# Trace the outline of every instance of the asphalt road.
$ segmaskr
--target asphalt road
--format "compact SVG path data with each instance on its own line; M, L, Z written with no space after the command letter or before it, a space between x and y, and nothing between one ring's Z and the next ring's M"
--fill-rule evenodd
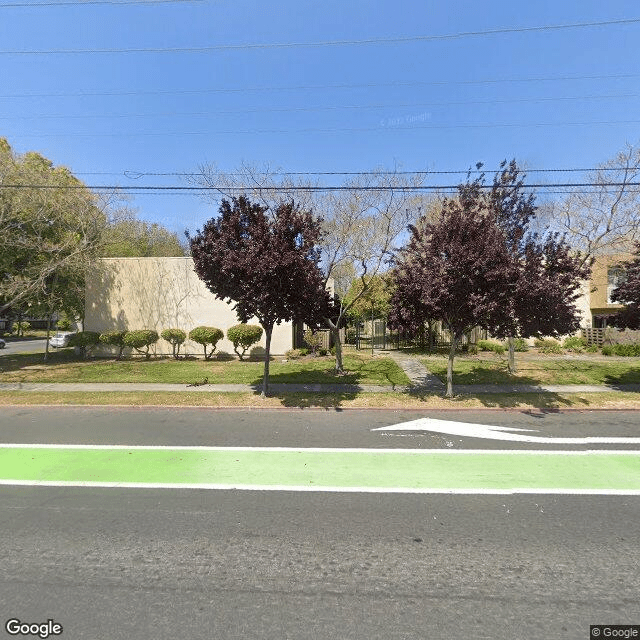
M113 639L146 638L348 638L359 639L468 638L589 638L589 624L640 624L640 541L640 496L493 496L370 494L1 486L0 491L0 605L1 617L39 623L51 618L63 626L63 638ZM388 447L455 448L528 447L427 433L384 434L370 429L416 418L415 412L349 411L345 412L76 409L6 407L0 417L0 442L20 443L168 444L265 446ZM640 435L640 413L602 412L528 415L508 412L428 413L432 417L535 429L547 435Z
M46 339L18 340L15 341L10 338L5 338L6 344L5 349L0 349L0 358L4 355L9 355L17 353L44 353L46 344Z

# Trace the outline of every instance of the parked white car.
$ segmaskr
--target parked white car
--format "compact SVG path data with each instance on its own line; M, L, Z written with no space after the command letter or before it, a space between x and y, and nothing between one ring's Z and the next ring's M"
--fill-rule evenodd
M61 348L69 346L69 342L72 337L77 334L74 332L59 332L54 336L49 339L49 346L56 348Z

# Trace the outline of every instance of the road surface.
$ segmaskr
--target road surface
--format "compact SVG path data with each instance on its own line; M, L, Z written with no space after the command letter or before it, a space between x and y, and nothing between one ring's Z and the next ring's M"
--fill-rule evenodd
M556 495L548 493L477 495L251 490L15 485L0 485L0 605L4 618L38 623L50 619L63 626L62 638L380 638L588 638L591 624L640 624L638 557L640 553L640 497L636 495ZM427 415L413 412L357 411L331 412L46 408L4 408L0 421L1 444L120 445L126 449L98 449L112 458L114 474L125 469L117 459L131 445L307 449L312 448L384 450L438 450L451 461L483 451L518 450L493 456L540 456L540 460L571 458L558 452L570 448L587 467L594 461L593 447L487 440L436 433L371 431ZM550 437L640 436L640 414L632 412L531 413L487 412L429 412L429 418L529 429ZM47 453L53 463L41 470L44 478L63 473L103 473L92 463L54 464L68 450L15 449L3 452L30 451L24 469ZM637 445L597 446L598 451L622 450L629 478L638 477ZM175 483L179 460L166 460L163 467ZM163 451L179 459L179 449ZM7 465L1 465L0 476L7 477ZM388 470L381 469L380 477L389 480ZM493 466L483 476L497 476Z

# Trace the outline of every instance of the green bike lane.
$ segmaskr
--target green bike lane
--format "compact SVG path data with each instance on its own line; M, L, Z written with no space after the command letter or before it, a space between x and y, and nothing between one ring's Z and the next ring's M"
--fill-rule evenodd
M393 449L353 449L262 447L248 447L4 444L0 446L0 485L78 486L195 489L236 489L240 490L492 494L531 493L640 495L640 451L613 451Z

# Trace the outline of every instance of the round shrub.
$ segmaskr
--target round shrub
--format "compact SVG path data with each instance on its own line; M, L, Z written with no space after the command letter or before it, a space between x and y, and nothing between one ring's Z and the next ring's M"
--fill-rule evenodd
M65 317L61 317L63 318L59 318L56 322L56 326L59 331L70 331L71 329L72 324L70 320Z
M219 328L207 326L199 326L189 331L189 338L193 341L203 346L204 352L205 360L211 359L216 350L217 342L224 337L223 331ZM211 350L207 354L207 346L211 344Z
M117 358L121 360L124 347L125 347L124 338L126 331L111 331L109 332L105 332L100 334L99 338L99 342L106 345L113 346L117 347L119 350Z
M24 336L24 333L29 331L31 328L31 323L24 321L19 322L14 322L12 326L12 332L19 336Z
M563 343L563 348L576 353L582 353L587 346L587 342L586 338L578 336L572 336L565 339Z
M477 344L478 348L483 351L490 351L494 352L498 354L503 354L506 349L504 345L498 342L490 340L479 340Z
M534 344L538 349L540 353L547 354L556 354L560 355L563 354L563 349L559 342L553 339L536 339Z
M240 324L229 328L227 331L227 337L234 347L235 353L239 356L240 360L244 360L244 355L249 348L261 339L263 331L262 327L256 325ZM238 348L242 349L241 353Z
M179 356L180 346L185 342L186 338L186 332L180 329L174 328L169 328L171 329L166 329L161 332L161 337L172 345L173 357L177 360Z
M123 340L125 345L134 349L145 356L146 360L150 358L149 348L159 340L158 332L154 330L143 329L126 332Z
M84 332L79 332L72 336L69 341L69 345L75 347L79 347L83 356L88 357L91 351L99 342L100 333L92 331L82 331Z
M306 344L307 348L309 348L312 354L316 354L321 347L323 342L321 334L310 329L306 329L303 335L304 341Z
M527 352L529 348L528 344L524 338L515 338L514 343L514 351L519 352Z

